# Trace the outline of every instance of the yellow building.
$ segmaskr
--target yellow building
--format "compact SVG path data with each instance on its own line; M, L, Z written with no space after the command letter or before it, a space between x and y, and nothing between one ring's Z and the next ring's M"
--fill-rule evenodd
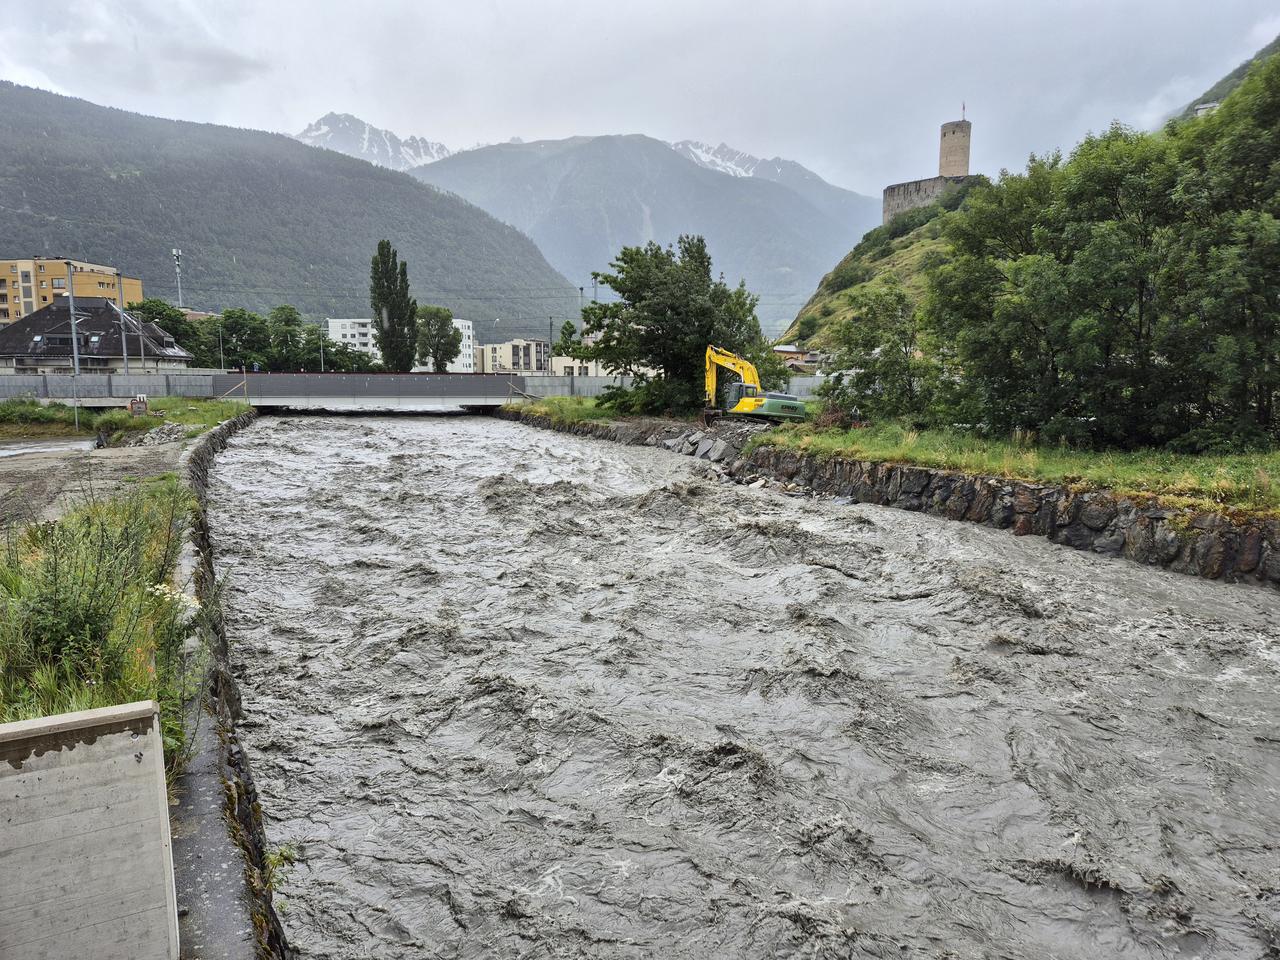
M68 277L72 277L72 290L77 297L99 297L109 299L121 307L144 299L141 279L122 276L123 298L117 288L116 267L73 260L69 275L67 262L61 259L36 257L28 259L0 259L0 325L21 318L51 303L57 298L66 294Z

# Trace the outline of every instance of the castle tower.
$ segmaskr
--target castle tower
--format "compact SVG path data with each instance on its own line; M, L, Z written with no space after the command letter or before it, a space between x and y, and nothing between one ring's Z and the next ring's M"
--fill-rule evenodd
M944 177L964 177L969 175L971 124L968 120L946 122L941 126L939 176Z

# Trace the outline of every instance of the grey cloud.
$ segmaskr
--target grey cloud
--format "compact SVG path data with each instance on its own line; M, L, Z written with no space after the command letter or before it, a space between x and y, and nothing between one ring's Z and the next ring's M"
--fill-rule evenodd
M518 136L527 139L638 131L669 140L695 138L798 160L840 184L874 194L887 182L928 174L936 164L936 128L967 102L974 125L974 168L987 173L1022 165L1029 153L1069 148L1087 131L1103 129L1114 119L1151 127L1280 31L1273 0L1221 0L1210 8L1197 0L971 0L967 3L863 0L649 0L644 4L573 0L382 0L374 4L319 0L225 0L215 5L193 0L56 0L30 27L44 31L40 44L9 43L13 21L0 22L4 74L44 76L67 93L160 115L294 132L330 109L354 113L377 125L461 147ZM87 54L99 65L86 74L80 61Z

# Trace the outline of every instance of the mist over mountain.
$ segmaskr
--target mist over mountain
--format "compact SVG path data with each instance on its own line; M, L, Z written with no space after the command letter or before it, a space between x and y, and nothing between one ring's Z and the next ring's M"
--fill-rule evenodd
M863 224L863 232L878 224L881 212L881 200L833 185L800 163L778 157L763 159L721 143L717 148L695 140L683 140L670 145L676 152L702 166L734 176L766 179L788 187L822 210L842 221Z
M402 139L393 132L375 127L352 115L331 112L306 127L295 139L312 146L328 149L371 162L376 165L402 171L449 156L453 151L443 144L414 136Z
M448 305L457 315L482 321L503 317L503 336L546 333L546 316L576 313L577 293L547 262L529 238L458 197L444 194L413 178L329 151L312 149L284 135L148 117L0 81L0 234L10 255L68 256L112 264L143 279L148 295L177 299L170 248L183 249L183 292L186 305L210 311L239 306L260 310L288 302L311 316L368 316L369 263L379 238L390 238L408 264L413 293L420 301ZM477 323L477 335L483 337L491 325Z
M461 196L531 236L550 262L575 284L590 286L590 272L605 270L621 247L653 240L666 245L685 232L704 235L716 266L733 283L742 278L761 298L759 314L766 332L781 331L831 264L879 219L877 202L831 186L794 163L755 160L749 171L744 163L732 175L658 140L638 134L500 144L462 152L410 171L415 177Z
M1275 54L1280 52L1280 36L1277 37L1260 49L1249 59L1239 65L1221 78L1179 112L1177 116L1183 118L1194 116L1198 107L1204 104L1214 104L1219 102L1231 93L1244 79L1253 65Z

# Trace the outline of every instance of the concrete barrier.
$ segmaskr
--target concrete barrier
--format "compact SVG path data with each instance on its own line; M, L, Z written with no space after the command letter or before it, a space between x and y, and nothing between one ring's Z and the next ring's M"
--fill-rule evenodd
M45 960L92 957L99 960L177 960L179 949L163 753L157 703L147 701L0 725L0 943L0 956L8 960Z

